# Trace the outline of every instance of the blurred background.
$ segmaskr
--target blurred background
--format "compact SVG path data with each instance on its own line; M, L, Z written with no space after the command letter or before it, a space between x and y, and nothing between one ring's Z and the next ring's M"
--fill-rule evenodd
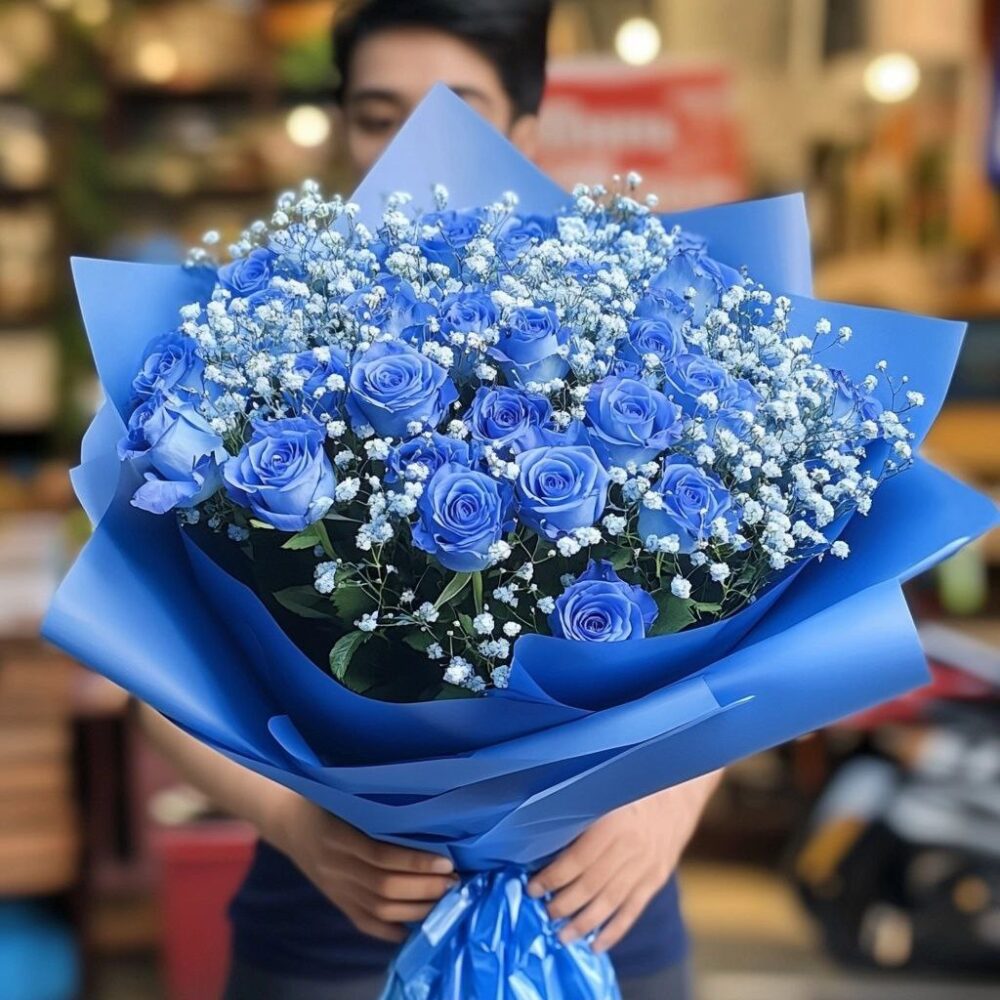
M268 210L275 192L312 175L334 190L346 186L330 94L329 30L338 3L323 0L0 0L0 994L7 1000L60 998L206 1000L216 997L226 953L225 905L249 858L250 831L217 815L144 747L128 715L125 695L39 643L36 628L55 581L88 531L65 478L98 394L69 282L69 253L173 262L210 227L230 233ZM812 223L818 295L968 320L970 332L948 404L926 447L935 461L1000 496L1000 3L991 0L564 0L555 6L550 83L543 111L543 166L566 185L636 168L670 209L804 189ZM900 702L731 768L684 867L683 883L704 1000L838 1000L996 997L1000 989L1000 542L995 534L908 587L934 673L933 686ZM31 992L16 992L24 969L32 969Z

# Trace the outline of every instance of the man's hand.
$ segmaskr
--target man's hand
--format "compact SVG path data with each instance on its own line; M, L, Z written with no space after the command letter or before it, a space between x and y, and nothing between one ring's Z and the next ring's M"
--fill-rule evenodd
M364 933L387 941L400 942L407 936L406 924L422 920L445 892L457 882L451 862L446 858L375 841L292 791L275 798L263 833L272 844L288 855L306 876Z
M536 898L552 892L553 896L547 907L553 919L572 918L560 932L560 939L566 944L603 926L594 944L596 952L611 949L628 932L654 895L660 890L672 874L719 779L719 773L707 775L627 805L599 819L529 883L528 893Z

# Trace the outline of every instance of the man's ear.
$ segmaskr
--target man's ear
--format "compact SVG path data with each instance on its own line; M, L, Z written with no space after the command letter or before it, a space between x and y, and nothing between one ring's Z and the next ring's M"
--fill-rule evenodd
M518 117L513 123L510 130L509 138L513 145L529 159L536 160L539 150L540 137L538 116L534 114L525 114Z

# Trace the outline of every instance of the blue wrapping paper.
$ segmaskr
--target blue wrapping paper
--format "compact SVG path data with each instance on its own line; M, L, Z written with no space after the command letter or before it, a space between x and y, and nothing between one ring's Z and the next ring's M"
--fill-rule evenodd
M424 1000L431 995L445 1000L465 1000L470 997L510 997L514 1000L574 1000L583 996L599 1000L620 1000L620 993L609 956L592 952L589 940L582 939L564 947L556 937L560 926L548 918L543 900L533 899L526 894L527 874L522 870L504 868L474 875L440 901L418 931L402 946L380 1000Z
M524 636L516 642L510 687L479 699L392 705L360 697L315 667L279 628L256 595L210 558L173 520L144 514L128 504L136 484L115 453L132 376L148 340L176 326L178 307L208 294L205 277L174 267L76 259L72 266L88 335L108 400L85 437L73 484L95 532L53 600L43 631L51 641L129 690L231 760L296 790L375 838L449 855L468 880L445 898L400 953L385 993L386 1000L491 997L611 1000L618 994L607 960L594 956L586 942L562 947L538 903L523 898L524 870L537 867L608 810L777 744L924 683L927 668L899 585L998 523L995 504L922 460L878 490L871 513L838 526L854 555L796 567L750 607L725 621L693 631L618 646L612 671L606 649L544 636ZM913 414L918 446L944 399L965 330L962 324L813 300L804 202L792 196L700 210L670 219L709 238L714 256L795 297L795 326L808 331L820 316L856 331L837 364L858 379L881 357L926 395L927 405ZM485 203L514 188L525 211L554 212L567 197L449 91L437 87L421 105L355 195L365 219L377 219L383 194L402 188L427 198L432 181L446 184L455 204Z

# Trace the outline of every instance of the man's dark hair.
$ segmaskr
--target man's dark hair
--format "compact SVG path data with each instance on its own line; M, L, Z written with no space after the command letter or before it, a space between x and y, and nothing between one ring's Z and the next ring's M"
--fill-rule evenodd
M364 0L349 7L346 16L339 16L333 32L333 58L339 77L334 96L338 103L342 102L349 75L352 56L358 43L367 37L384 30L409 27L435 29L459 39L472 47L494 66L513 105L515 117L537 112L544 90L548 26L552 5L551 0Z

